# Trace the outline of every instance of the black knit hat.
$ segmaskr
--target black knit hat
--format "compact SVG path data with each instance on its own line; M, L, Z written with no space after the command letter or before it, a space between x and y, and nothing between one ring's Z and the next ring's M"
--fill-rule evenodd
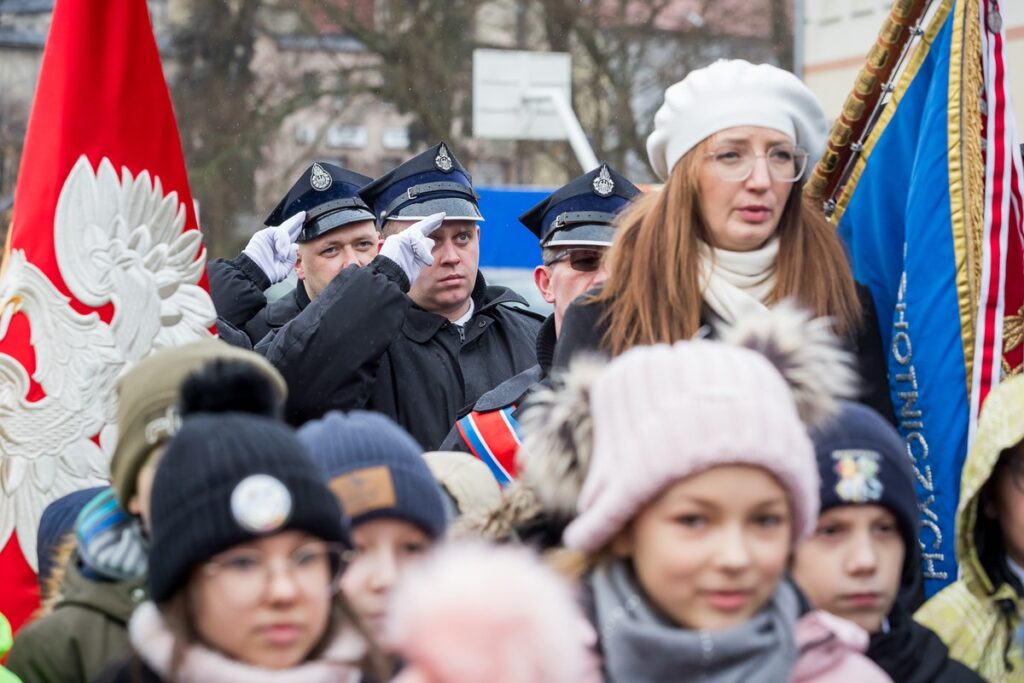
M287 530L302 530L326 541L350 544L343 528L339 504L324 484L319 472L289 427L273 419L249 414L228 413L212 414L201 413L186 417L179 431L171 440L155 474L151 500L152 535L149 582L151 598L158 603L171 597L186 581L192 569L225 550L259 537Z
M815 447L820 477L821 513L840 505L874 504L887 508L895 515L909 556L917 552L919 519L912 465L899 433L875 411L857 403L843 402L838 416L811 434Z
M399 426L381 414L356 410L345 415L334 410L321 419L308 423L298 430L298 437L323 473L331 489L339 498L352 527L373 519L388 518L406 521L418 527L432 539L440 538L445 532L446 520L442 491L422 456L422 451L413 438Z

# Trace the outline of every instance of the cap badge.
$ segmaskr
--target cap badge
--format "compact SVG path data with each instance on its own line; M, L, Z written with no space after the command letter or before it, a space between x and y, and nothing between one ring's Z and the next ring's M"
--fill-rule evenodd
M602 165L599 175L594 179L592 184L594 192L599 196L603 197L607 197L611 195L614 189L615 184L610 175L607 165Z
M445 145L442 144L434 160L435 167L439 170L446 173L450 172L453 167L453 162Z
M326 191L333 183L333 177L319 164L314 162L312 169L310 180L310 184L316 191Z
M878 477L880 466L878 453L868 450L838 450L831 453L835 463L834 470L839 477L835 487L836 493L840 499L848 503L865 503L880 500L884 487Z
M242 528L252 533L263 534L278 530L286 523L292 510L292 498L290 492L281 481L272 476L264 474L256 474L245 478L235 486L230 499L230 504L233 517Z

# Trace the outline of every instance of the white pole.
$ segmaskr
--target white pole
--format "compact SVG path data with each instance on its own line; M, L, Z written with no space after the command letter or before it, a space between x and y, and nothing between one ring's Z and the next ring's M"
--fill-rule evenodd
M536 88L527 90L523 97L524 102L531 101L550 101L553 105L564 126L567 138L584 172L588 172L598 167L599 163L577 117L567 99L560 90L551 88Z
M793 51L793 73L799 78L803 79L805 24L805 0L794 0Z

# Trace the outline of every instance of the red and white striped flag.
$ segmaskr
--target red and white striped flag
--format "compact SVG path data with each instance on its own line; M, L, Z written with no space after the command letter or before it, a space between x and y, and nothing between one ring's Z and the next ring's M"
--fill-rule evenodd
M18 175L13 218L0 274L0 587L0 609L17 629L36 607L36 535L41 514L48 503L71 491L106 482L114 438L115 380L125 368L157 348L175 345L209 334L216 315L205 284L205 254L193 209L177 128L145 0L58 0L55 6Z

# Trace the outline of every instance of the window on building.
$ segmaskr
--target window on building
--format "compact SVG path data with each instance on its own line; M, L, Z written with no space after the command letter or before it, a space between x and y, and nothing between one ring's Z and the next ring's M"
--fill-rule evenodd
M854 17L862 17L877 14L882 15L878 0L852 0L851 12ZM887 4L886 11L889 9Z
M403 126L401 127L388 127L383 130L381 138L381 143L384 149L391 150L405 150L409 148L410 144L409 132L408 127Z
M310 123L298 123L294 129L294 134L295 142L300 145L308 145L313 143L316 137L316 127Z
M850 0L819 0L818 5L818 24L824 24L837 23L841 21L849 15L850 7Z
M365 126L336 125L332 125L327 131L325 143L328 147L339 148L361 149L366 147L368 138L367 132Z

